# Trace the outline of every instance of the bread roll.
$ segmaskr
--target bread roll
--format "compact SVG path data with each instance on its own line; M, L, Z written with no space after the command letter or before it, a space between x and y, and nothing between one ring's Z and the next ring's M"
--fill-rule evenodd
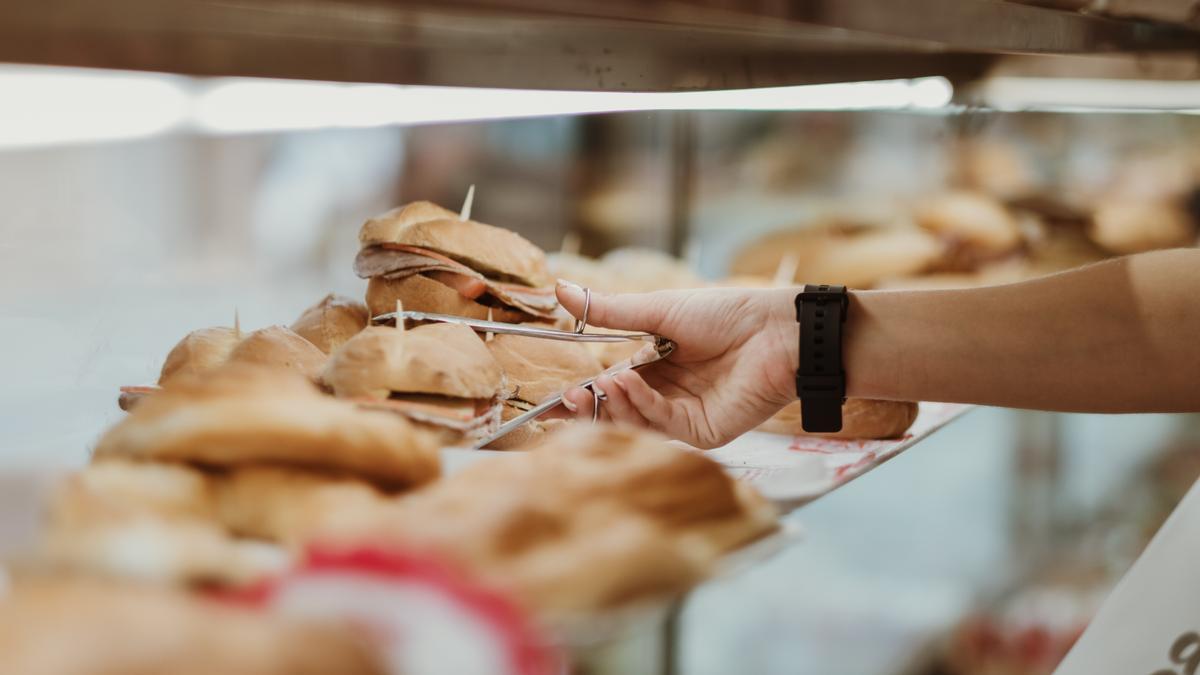
M786 255L795 261L795 273L791 281L799 283L834 283L856 288L869 288L882 279L918 274L942 259L946 249L944 244L928 232L908 227L857 228L821 227L771 234L748 246L737 254L731 266L731 275L740 275L773 278Z
M242 337L236 328L215 327L196 330L184 337L168 354L162 367L158 382L161 386L180 375L193 375L211 370L225 363Z
M518 323L529 320L530 316L518 310L504 306L488 306L462 296L455 289L418 273L401 279L390 279L382 277L373 277L369 280L366 295L366 302L371 316L377 316L396 311L397 301L401 303L404 310L444 314L484 320L489 319L509 323Z
M388 512L329 534L336 540L398 541L439 552L499 588L506 589L542 613L571 613L615 606L642 598L682 592L702 578L721 553L775 529L775 509L748 486L735 482L720 466L699 453L677 449L655 434L607 425L566 424L528 451L480 460L435 485L399 500Z
M230 467L266 462L353 474L377 483L396 486L417 485L433 480L440 472L436 441L395 414L361 410L352 404L325 396L298 374L281 369L233 363L201 378L179 379L139 405L100 439L95 451L97 457L182 461L211 466Z
M946 193L927 200L917 206L915 216L919 225L933 233L970 246L985 254L994 256L1014 250L1022 243L1020 224L1002 203L981 193L964 191Z
M427 202L414 202L368 220L360 229L359 240L363 247L382 244L400 244L430 250L467 265L493 279L514 281L532 287L546 286L553 282L547 271L544 251L510 230L468 220L459 220L458 215Z
M918 412L918 404L910 402L850 398L842 405L843 428L839 432L827 434L813 434L830 438L851 439L885 439L902 437L915 420ZM782 409L758 428L763 431L791 435L808 435L802 428L801 405L799 401L795 401Z
M369 318L366 306L349 298L330 293L316 304L306 309L292 325L291 330L311 343L326 354L332 353L348 339L367 326Z
M312 381L318 381L328 356L310 342L288 328L281 326L272 326L249 333L244 337L230 353L227 362L232 363L243 363L277 367L297 372Z
M178 591L163 588L82 580L38 578L18 583L0 603L0 668L15 675L218 675L386 675L377 656L348 628L272 616Z
M435 323L402 330L389 326L372 326L360 332L331 357L324 379L338 396L385 399L394 393L433 394L466 399L493 399L503 390L503 372L483 341L468 327L455 324Z
M1195 245L1196 227L1183 209L1170 202L1120 198L1109 198L1101 201L1097 206L1089 232L1091 239L1108 251L1119 254L1129 254L1163 248Z
M308 543L314 533L339 528L342 523L369 516L371 509L379 508L388 501L381 492L366 482L347 476L273 466L250 466L234 469L215 480L217 516L224 527L234 534L300 547Z

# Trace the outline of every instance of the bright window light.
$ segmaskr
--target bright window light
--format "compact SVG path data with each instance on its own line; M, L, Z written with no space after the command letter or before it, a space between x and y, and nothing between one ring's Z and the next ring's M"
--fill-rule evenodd
M16 148L66 143L132 139L156 135L182 126L188 121L191 97L185 86L187 79L165 75L43 67L2 67L0 71L0 147Z
M1180 112L1195 112L1200 109L1200 85L1192 81L1175 81L1024 77L1006 76L989 78L970 91L970 98L990 108L1001 110L1039 110L1068 112L1115 111L1159 112L1165 110Z
M703 92L636 93L632 92L587 92L351 84L243 78L196 79L159 74L33 66L0 66L0 149L139 138L176 130L213 134L265 132L305 129L366 127L626 111L681 110L841 110L939 108L949 103L954 90L944 77Z
M357 85L242 79L218 80L207 85L199 95L194 120L201 130L220 133L332 127L355 127L629 111L674 110L818 110L936 108L949 104L953 91L949 81L940 77L915 79L716 91L653 93L483 89L387 85Z

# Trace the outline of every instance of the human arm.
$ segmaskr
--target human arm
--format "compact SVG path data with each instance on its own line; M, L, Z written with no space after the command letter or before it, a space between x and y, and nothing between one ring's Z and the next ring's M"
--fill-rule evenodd
M945 401L1050 410L1104 412L1200 412L1200 249L1183 249L1130 256L1026 282L993 287L928 291L854 291L851 295L843 347L848 397ZM590 320L598 325L660 333L677 341L680 349L665 362L597 381L608 399L602 406L602 416L652 427L703 448L718 445L757 425L795 397L794 374L798 364L798 333L793 304L796 289L678 291L593 297ZM566 395L576 414L591 417L591 395L576 388ZM560 285L559 300L576 316L582 311L582 291Z

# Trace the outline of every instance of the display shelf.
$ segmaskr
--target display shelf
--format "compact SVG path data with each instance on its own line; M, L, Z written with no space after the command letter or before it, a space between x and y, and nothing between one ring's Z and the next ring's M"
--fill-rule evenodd
M921 403L918 415L908 432L898 439L866 440L847 440L805 436L792 437L762 432L748 432L726 445L708 452L710 457L723 464L731 474L754 485L763 494L785 510L794 509L830 492L863 475L922 441L938 430L971 410L975 406L941 403Z
M1180 26L1101 17L993 0L917 0L901 3L867 0L769 2L765 0L567 0L449 0L414 2L371 0L245 0L235 3L212 0L47 0L0 3L0 61L164 71L196 75L233 75L414 84L629 91L711 89L938 75L962 79L980 75L997 54L1087 54L1171 50L1194 51L1198 35Z

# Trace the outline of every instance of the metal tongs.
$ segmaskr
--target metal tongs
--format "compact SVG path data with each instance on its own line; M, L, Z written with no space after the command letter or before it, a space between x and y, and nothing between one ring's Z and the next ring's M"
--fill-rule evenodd
M586 333L592 290L585 288L585 300L582 317L576 320L574 328L570 331L477 319L452 315L411 311L390 312L373 317L373 322L402 321L416 321L461 324L483 333L509 334L543 339L582 342L614 343L632 341L643 341L653 345L653 350L641 350L628 359L609 368L598 375L574 384L590 391L593 397L593 423L598 417L600 405L605 398L592 386L598 377L641 368L666 358L675 350L676 344L668 338L649 333ZM502 425L493 433L476 443L473 447L479 449L504 436L562 403L563 391Z

